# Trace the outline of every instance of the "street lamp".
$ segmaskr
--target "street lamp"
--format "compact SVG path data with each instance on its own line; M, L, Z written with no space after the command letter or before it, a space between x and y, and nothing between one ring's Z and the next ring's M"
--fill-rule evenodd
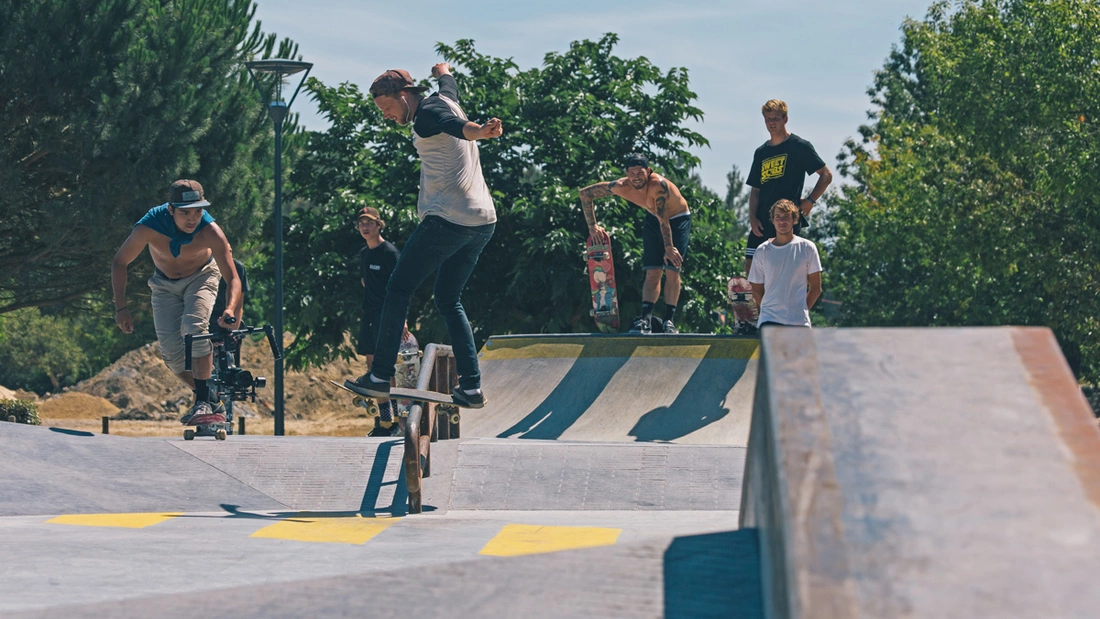
M291 106L312 67L312 63L283 59L263 59L244 63L274 123L275 139L275 189L273 222L275 231L274 247L275 251L275 332L281 347L284 330L283 308L282 199L282 167L281 160L283 124ZM284 365L282 359L276 359L274 367L274 435L279 436L284 435ZM286 77L304 71L288 103L283 97L283 82ZM257 74L272 74L275 78L273 91L269 97Z

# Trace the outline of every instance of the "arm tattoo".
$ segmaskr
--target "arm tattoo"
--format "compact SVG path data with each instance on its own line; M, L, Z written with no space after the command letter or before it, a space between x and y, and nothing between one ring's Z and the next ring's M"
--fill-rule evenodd
M667 181L663 179L659 182L660 188L656 191L655 206L656 214L659 218L664 219L666 211L666 207L669 194Z
M612 189L617 185L617 181L612 181L591 185L580 190L580 194L582 198L586 197L590 199L609 197L613 195Z
M590 228L596 225L594 210L593 200L599 198L609 197L614 195L612 189L617 186L617 181L598 183L578 190L581 201L582 210L585 216L587 224Z

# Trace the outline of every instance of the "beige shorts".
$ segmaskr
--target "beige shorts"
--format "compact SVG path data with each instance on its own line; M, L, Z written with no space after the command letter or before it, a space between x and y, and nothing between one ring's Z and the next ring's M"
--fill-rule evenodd
M161 351L161 356L170 370L177 374L185 372L185 334L202 335L208 333L210 315L215 302L221 277L217 263L212 259L194 274L180 279L169 279L158 271L147 281L152 293L151 300L155 327ZM192 342L192 358L204 357L212 351L209 339Z

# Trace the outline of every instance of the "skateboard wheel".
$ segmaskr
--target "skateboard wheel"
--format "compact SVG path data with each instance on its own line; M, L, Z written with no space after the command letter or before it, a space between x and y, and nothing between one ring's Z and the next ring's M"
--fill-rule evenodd
M368 416L375 417L377 418L380 414L379 406L373 403L366 407Z
M449 422L454 425L455 425L459 424L460 420L460 414L457 412L453 413L449 416Z
M219 429L215 431L214 436L216 440L226 440L227 437L227 433L225 429Z
M189 429L184 431L184 440L185 440L189 441L194 439L195 435L195 434L194 430Z

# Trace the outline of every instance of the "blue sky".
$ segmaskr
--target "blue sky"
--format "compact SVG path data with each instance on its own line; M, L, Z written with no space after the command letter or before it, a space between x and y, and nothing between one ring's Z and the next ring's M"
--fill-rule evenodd
M796 0L751 0L655 2L650 0L529 2L479 1L460 3L435 0L379 3L372 0L258 0L257 16L265 30L297 41L303 59L314 63L312 74L331 86L348 80L366 90L373 78L388 68L406 68L416 80L427 77L431 66L441 60L434 52L435 43L474 38L479 53L512 58L523 69L540 65L546 52L566 50L570 42L613 32L621 37L615 53L623 57L645 56L659 68L686 67L705 120L690 125L710 140L710 146L694 150L703 162L699 170L706 185L724 195L727 171L735 164L747 173L754 149L767 139L759 108L769 98L785 99L790 108L788 129L811 141L831 168L845 140L856 135L871 105L866 91L893 46L900 42L900 27L906 17L922 20L931 0L854 0L839 2ZM307 128L321 130L327 126L309 99L301 98L293 104Z

